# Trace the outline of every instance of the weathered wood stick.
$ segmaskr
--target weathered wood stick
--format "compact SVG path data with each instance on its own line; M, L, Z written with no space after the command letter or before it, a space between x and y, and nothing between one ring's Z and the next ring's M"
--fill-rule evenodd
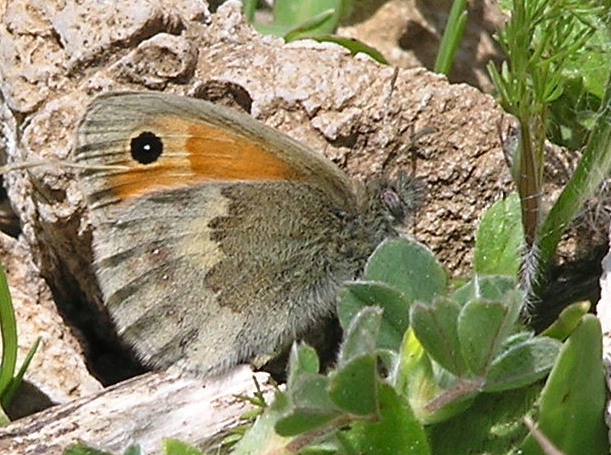
M256 381L269 399L273 390L266 373L254 373L247 365L240 365L226 374L203 380L184 378L165 372L148 373L113 386L95 395L53 407L0 428L0 453L4 455L60 455L69 444L80 441L89 446L120 454L132 443L138 443L145 454L161 454L162 444L161 439L168 437L175 438L190 444L199 445L218 438L232 428L240 424L240 416L251 407L237 396L252 396L256 391Z

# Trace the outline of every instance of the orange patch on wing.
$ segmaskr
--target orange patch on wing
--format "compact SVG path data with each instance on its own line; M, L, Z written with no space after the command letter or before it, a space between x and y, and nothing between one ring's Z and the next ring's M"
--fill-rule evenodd
M150 131L160 136L163 142L164 150L158 161L147 165L137 163L129 155L129 141L126 141L126 158L131 169L108 177L108 183L114 194L123 200L170 189L181 188L204 183L246 181L296 181L305 179L304 175L288 163L281 160L262 144L239 135L229 130L201 123L196 123L174 118L159 119L151 126ZM150 130L143 126L142 131Z
M196 124L188 127L189 137L185 144L188 151L192 169L195 173L211 180L220 181L246 180L255 181L274 181L299 180L303 177L296 169L287 163L278 159L274 154L264 148L261 144L208 125Z

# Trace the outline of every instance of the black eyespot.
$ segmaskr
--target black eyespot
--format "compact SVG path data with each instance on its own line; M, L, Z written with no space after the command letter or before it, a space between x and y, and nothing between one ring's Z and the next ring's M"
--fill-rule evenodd
M130 152L133 159L142 164L149 164L155 162L161 155L163 151L163 142L158 136L151 132L144 132L131 140L130 145Z

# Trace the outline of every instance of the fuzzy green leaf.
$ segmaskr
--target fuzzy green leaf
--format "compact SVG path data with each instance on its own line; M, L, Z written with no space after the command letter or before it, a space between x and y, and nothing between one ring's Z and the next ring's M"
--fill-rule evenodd
M522 298L520 293L516 288L516 279L506 276L482 276L476 275L468 282L454 292L451 298L462 306L471 300L483 300L509 302L509 299L519 306Z
M506 198L497 201L486 211L481 220L475 235L476 240L474 254L474 264L475 272L479 274L502 275L517 277L521 261L521 248L524 236L521 220L520 205L520 200L517 193L513 193Z
M433 454L438 455L457 455L461 454L478 455L518 455L516 448L524 438L527 432L522 422L523 417L531 412L532 406L542 387L538 382L528 387L506 391L502 393L482 393L478 395L468 409L448 420L427 427Z
M431 453L426 434L422 426L414 416L412 411L404 400L398 396L393 388L381 382L378 386L378 393L380 405L380 419L376 422L356 422L349 431L347 436L359 455L430 455Z
M384 282L403 293L411 301L429 302L436 296L442 295L446 291L447 279L445 271L429 249L418 243L404 238L399 238L385 241L378 247L370 258L365 268L364 279L367 280Z
M561 345L559 341L545 337L536 337L512 346L494 359L488 370L483 390L487 392L498 392L521 387L528 385L544 377L550 370L558 354Z
M516 321L506 305L497 302L474 300L464 305L458 318L458 337L462 354L471 371L478 375L483 375L497 353L504 339L510 335Z
M291 349L288 366L288 373L287 386L289 390L293 388L296 382L305 374L318 374L320 366L318 356L315 349L306 345L299 345L295 342Z
M468 371L465 361L461 353L457 329L457 322L460 311L459 305L448 299L439 298L432 304L417 303L412 306L410 316L414 333L431 358L437 362L443 367L454 374L460 376Z
M346 412L356 415L364 416L376 414L377 408L377 398L376 394L377 388L377 360L374 354L364 355L354 359L340 367L330 380L329 395L334 404Z
M356 282L347 284L340 294L340 300L338 306L338 315L342 326L345 330L351 321L361 308L377 305L381 307L383 311L377 346L383 349L399 350L403 336L409 325L409 307L411 302L399 291L383 283L375 282Z
M429 424L439 422L447 419L465 410L469 405L472 397L465 395L451 400L434 408L428 406L447 391L438 385L441 381L446 386L453 382L452 378L442 381L438 372L442 371L439 367L435 368L421 344L410 329L405 336L400 355L398 367L395 371L395 375L391 377L393 386L399 394L406 397L415 415L422 424Z
M381 323L383 309L377 307L365 307L354 317L346 331L339 355L339 362L340 366L361 355L373 353L376 349L376 344Z
M314 431L329 423L339 416L339 412L327 411L320 409L297 409L288 416L281 419L276 423L275 428L278 435L284 437L296 436L308 432Z
M318 375L302 375L291 390L287 391L293 406L297 409L305 409L329 411L335 411L336 407L329 397L328 392L329 379L325 376L316 374Z

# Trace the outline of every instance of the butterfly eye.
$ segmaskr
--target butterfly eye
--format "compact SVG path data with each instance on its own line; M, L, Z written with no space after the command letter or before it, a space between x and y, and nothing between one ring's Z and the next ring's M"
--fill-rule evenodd
M160 137L151 132L144 132L131 140L130 145L130 151L132 158L141 164L149 164L155 162L161 155L163 151L163 143Z
M395 189L388 188L382 192L381 197L384 204L388 211L394 219L400 222L405 218L405 204L399 193Z

